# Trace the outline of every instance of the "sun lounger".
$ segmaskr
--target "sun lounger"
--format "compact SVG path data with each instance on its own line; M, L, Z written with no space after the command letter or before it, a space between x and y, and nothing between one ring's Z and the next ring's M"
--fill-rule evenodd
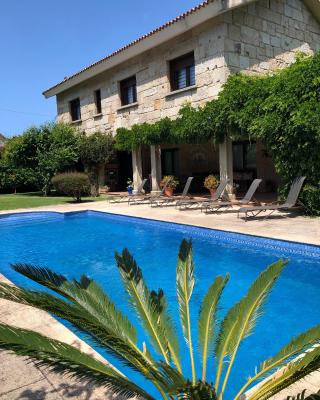
M196 209L200 208L203 209L206 205L211 203L214 202L214 203L221 199L228 183L228 181L224 180L222 181L221 181L215 193L211 195L211 199L206 199L194 200L196 199L184 200L180 201L177 205L180 211L181 210Z
M159 193L160 194L153 195L147 194L149 195L139 196L130 196L130 198L128 200L128 204L131 205L148 204L155 199L158 199L162 197L171 180L170 178L164 185L162 189Z
M287 199L284 203L272 204L260 206L252 207L243 207L239 209L238 214L238 218L241 212L245 214L245 221L249 217L255 217L261 213L261 212L265 212L269 211L271 212L264 217L267 218L276 211L289 211L293 209L297 204L299 195L306 177L297 177L293 182L290 189Z
M136 196L142 195L143 194L142 191L148 179L144 179L138 187L137 189L137 193L135 194L128 194L121 196L118 198L110 201L110 203L118 203L127 202L129 198Z
M203 208L205 208L205 212L215 212L222 209L226 210L227 209L231 208L235 205L245 205L250 203L257 189L262 181L262 179L254 179L245 195L242 199L234 201L218 201L209 203Z
M187 199L190 186L193 179L193 177L188 177L182 193L180 196L175 196L164 198L165 197L159 198L152 198L150 199L150 203L151 207L158 207L172 205L176 205L181 201L183 201Z

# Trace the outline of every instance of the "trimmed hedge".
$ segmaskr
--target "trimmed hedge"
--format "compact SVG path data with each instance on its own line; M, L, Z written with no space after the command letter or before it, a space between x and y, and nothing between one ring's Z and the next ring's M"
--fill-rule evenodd
M66 173L58 174L52 178L52 183L54 187L58 193L73 197L77 201L81 201L81 196L90 194L90 181L88 175L84 173L73 172L71 173Z

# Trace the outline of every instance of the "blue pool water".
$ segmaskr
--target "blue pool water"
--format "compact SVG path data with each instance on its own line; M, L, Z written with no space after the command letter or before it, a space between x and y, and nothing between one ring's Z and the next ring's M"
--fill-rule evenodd
M127 300L114 259L114 251L121 251L125 246L132 252L143 271L145 279L151 289L163 288L168 298L171 311L178 321L175 286L175 271L178 248L182 238L193 238L196 271L196 285L192 301L193 337L196 344L196 320L201 299L216 275L230 273L231 279L224 293L220 315L223 316L227 309L244 295L252 282L266 266L280 258L289 258L290 262L271 295L264 314L255 330L255 334L247 339L242 346L233 369L227 398L231 398L235 391L244 383L246 378L262 360L278 351L293 336L319 323L320 317L320 247L310 246L186 226L94 212L81 212L68 215L53 213L33 213L0 217L0 271L16 284L31 287L35 285L10 269L9 263L23 262L46 266L71 278L78 277L84 273L98 281L123 311L128 313ZM153 390L148 384L126 369L123 371L151 391ZM210 358L208 368L208 380L212 382L214 375L214 364ZM182 343L184 359L188 362L188 353ZM119 367L119 363L108 356L109 360ZM140 342L145 339L139 330ZM200 364L197 368L200 377Z

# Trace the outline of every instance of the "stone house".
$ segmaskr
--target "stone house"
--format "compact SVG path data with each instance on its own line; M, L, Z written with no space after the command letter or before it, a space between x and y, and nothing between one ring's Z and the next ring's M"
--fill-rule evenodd
M74 124L89 134L98 130L115 134L118 127L129 127L134 123L154 122L164 117L175 118L181 105L189 101L194 107L216 97L230 74L238 71L263 74L282 68L293 62L297 51L312 53L320 49L320 4L318 0L207 0L160 27L71 76L44 92L45 98L56 96L58 120ZM272 190L278 180L271 160L261 143L239 142L232 143L228 139L220 146L206 145L165 145L142 148L129 154L120 151L114 163L103 167L101 171L101 184L108 184L118 189L123 188L127 178L133 175L135 184L151 174L153 191L159 190L159 181L162 175L171 174L179 176L182 181L189 175L195 176L199 187L207 173L217 173L229 179L229 194L234 179L243 191L255 176L265 179L262 190Z

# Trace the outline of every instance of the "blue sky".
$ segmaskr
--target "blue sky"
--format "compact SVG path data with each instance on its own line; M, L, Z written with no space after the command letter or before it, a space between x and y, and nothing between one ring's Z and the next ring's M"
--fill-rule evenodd
M201 0L124 0L120 1L108 0L7 0L0 3L0 132L9 137L21 133L30 126L52 120L56 117L55 98L45 100L42 95L42 91L85 66L95 61L197 4Z

